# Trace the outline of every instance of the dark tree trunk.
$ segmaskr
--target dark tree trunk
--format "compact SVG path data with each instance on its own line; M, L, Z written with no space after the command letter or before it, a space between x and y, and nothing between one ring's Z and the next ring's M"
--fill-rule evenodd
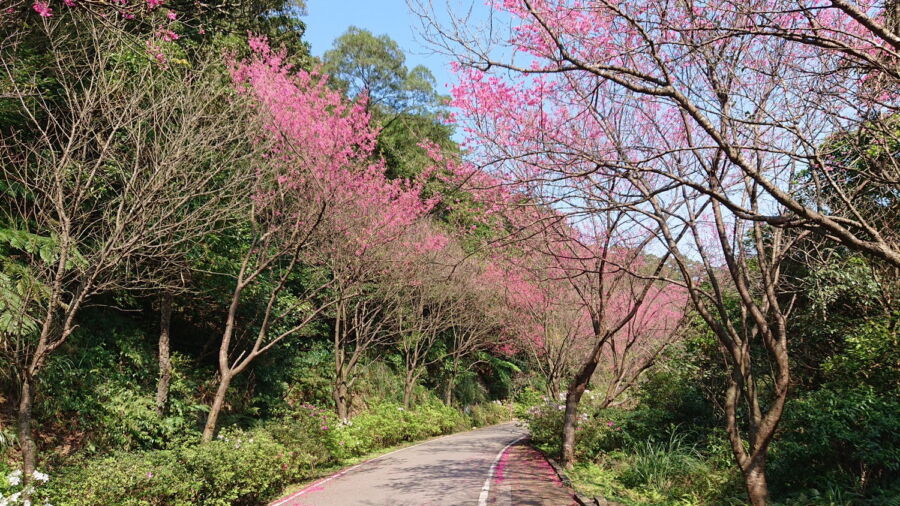
M156 405L157 413L161 416L166 412L170 382L172 373L170 355L170 328L172 309L172 294L166 293L161 297L160 304L160 330L158 348L159 377L158 380L156 398Z
M458 372L458 365L457 360L453 360L453 365L445 390L444 401L447 406L450 406L453 398L453 390L455 386L455 383Z

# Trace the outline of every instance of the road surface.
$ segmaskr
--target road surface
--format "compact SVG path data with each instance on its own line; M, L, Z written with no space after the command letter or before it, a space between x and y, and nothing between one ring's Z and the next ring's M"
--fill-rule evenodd
M546 464L537 460L532 450L522 445L512 445L527 436L527 432L515 423L508 423L435 439L396 451L355 466L317 482L293 494L273 502L270 506L399 505L510 505L514 504L555 505L571 505L571 497ZM528 451L532 452L526 457L517 457Z

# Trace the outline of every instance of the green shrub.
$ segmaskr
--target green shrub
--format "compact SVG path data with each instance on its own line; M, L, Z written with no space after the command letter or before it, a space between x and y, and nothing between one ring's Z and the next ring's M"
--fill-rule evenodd
M623 421L623 411L612 409L608 409L590 415L586 414L582 415L576 427L576 458L594 460L600 453L612 451L622 448L629 436L626 430L626 426Z
M544 453L558 457L561 453L563 418L563 410L561 405L547 403L531 407L524 415L529 428L532 443Z
M589 403L585 412L580 413L576 422L575 457L579 460L593 460L602 452L615 450L622 447L629 439L627 428L627 412L618 409L592 410ZM545 453L555 456L561 455L563 421L564 415L563 405L546 404L529 409L525 417L530 429L532 442Z
M347 423L337 425L328 435L328 445L331 452L338 458L342 459L364 455L377 449L393 446L403 442L417 440L448 433L466 428L467 423L457 409L432 401L409 411L396 403L384 402L371 406L368 411L353 418Z
M335 461L335 457L328 444L330 433L336 425L336 417L332 411L319 408L309 404L302 404L283 420L265 426L276 441L290 449L291 453L308 466L311 473L319 466L331 464Z
M172 354L173 375L170 387L167 415L159 416L156 412L155 400L156 376L156 349L136 322L122 315L100 315L93 310L85 312L81 326L74 332L64 352L50 358L40 385L41 398L34 411L38 422L50 437L60 437L58 443L82 448L89 453L176 448L196 439L194 427L206 406L194 397L198 389L197 379L184 376L187 371L202 376L205 374L180 353ZM62 440L62 435L67 435L72 439Z
M544 396L541 392L531 387L526 387L515 396L514 414L517 418L524 419L526 418L529 410L535 407L546 403Z
M824 484L831 484L859 492L882 486L890 486L900 471L900 403L897 399L878 395L868 387L842 390L824 389L791 401L786 407L779 434L772 446L769 467L773 488L784 491L809 489L822 490Z
M504 404L498 401L491 402L473 405L469 409L469 415L472 420L473 425L477 427L482 427L510 421L514 417L513 405L509 404Z
M633 457L628 468L622 474L622 482L627 486L650 486L657 489L663 489L670 488L678 482L683 482L686 477L707 474L709 468L701 461L701 456L695 447L685 444L684 436L672 430L666 441L658 442L651 440L632 446L629 450Z
M209 505L258 504L274 496L288 484L302 479L311 465L305 454L289 449L264 430L244 431L222 431L217 441L173 450L164 450L133 453L121 453L68 466L41 493L41 497L56 505L163 505L200 504Z

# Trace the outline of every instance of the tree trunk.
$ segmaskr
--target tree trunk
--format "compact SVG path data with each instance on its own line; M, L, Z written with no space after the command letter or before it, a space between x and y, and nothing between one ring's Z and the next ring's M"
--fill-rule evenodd
M333 392L336 413L339 419L343 422L349 420L350 409L349 388L347 384L347 373L346 369L347 365L346 355L347 331L345 324L346 318L346 306L344 302L340 302L336 305L333 339L333 351L335 363L335 376Z
M209 412L202 436L202 441L207 442L211 441L215 433L218 417L223 407L226 394L233 375L229 372L222 372L222 376L215 396Z
M349 392L346 381L339 379L336 382L333 395L334 395L335 405L338 418L342 421L347 421L349 418L350 405Z
M160 304L160 330L158 347L159 359L159 375L157 387L156 402L156 408L157 412L160 416L164 415L167 405L169 389L171 378L170 341L170 327L172 308L172 294L166 293L161 297Z
M403 404L406 409L409 409L411 406L412 396L412 392L414 388L415 384L415 378L408 375L407 376L404 387L403 400Z
M34 399L34 380L29 374L23 381L21 386L19 407L18 412L18 433L19 445L22 453L23 473L22 479L26 487L31 482L36 462L36 446L33 437L31 422Z
M453 391L455 380L455 374L451 374L450 379L449 377L445 388L444 397L444 401L445 405L450 406L452 402L453 395Z
M576 378L569 390L566 397L563 431L562 456L562 460L563 466L567 469L571 469L575 460L575 423L577 419L577 409L582 395L587 385L587 381L581 382Z
M455 359L453 365L445 390L444 401L447 406L451 405L453 395L453 391L455 384L457 373L458 365Z
M550 381L548 380L546 388L546 392L549 399L553 402L557 402L559 399L559 386L557 381Z
M744 473L745 482L751 506L765 506L768 502L768 489L765 471L765 462L761 459L756 459Z
M563 431L562 456L562 464L567 469L571 469L575 461L575 428L578 406L583 395L594 373L599 362L603 345L607 339L601 337L577 375L572 381L567 391Z

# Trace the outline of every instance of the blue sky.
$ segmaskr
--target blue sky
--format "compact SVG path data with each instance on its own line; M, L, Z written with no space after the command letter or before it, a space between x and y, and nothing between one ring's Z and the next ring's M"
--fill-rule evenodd
M367 29L377 35L386 34L397 42L406 53L408 68L420 64L429 68L436 78L438 93L448 94L450 89L445 86L454 79L447 66L450 61L442 55L433 54L415 32L418 26L418 18L408 8L405 0L307 0L308 15L303 18L307 24L306 40L311 44L312 53L320 57L326 50L330 49L335 38L342 35L350 25Z

